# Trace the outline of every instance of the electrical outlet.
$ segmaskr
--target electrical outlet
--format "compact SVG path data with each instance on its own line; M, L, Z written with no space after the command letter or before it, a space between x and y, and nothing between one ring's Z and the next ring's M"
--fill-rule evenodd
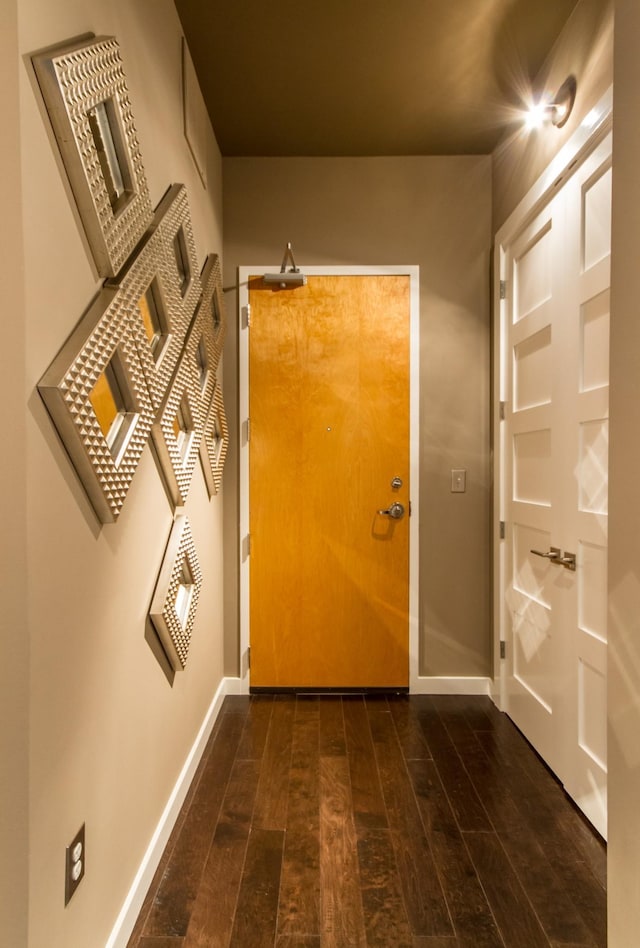
M85 845L85 826L84 823L66 850L65 863L65 907L74 894L85 873L86 856Z

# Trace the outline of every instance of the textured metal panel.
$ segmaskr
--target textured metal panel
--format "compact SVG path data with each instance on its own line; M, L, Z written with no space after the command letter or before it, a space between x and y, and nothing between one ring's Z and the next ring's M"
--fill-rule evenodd
M202 307L213 324L215 341L219 356L221 355L227 326L227 319L223 291L219 256L215 254L209 254L205 262L201 275L202 291Z
M33 63L87 237L100 275L106 277L115 275L125 263L152 220L152 208L118 42L114 37L91 37L80 42L55 48L34 56ZM121 146L119 157L124 166L129 187L120 207L113 209L89 119L89 111L106 102L111 102L117 114L117 129Z
M152 224L141 247L116 280L109 281L109 285L118 286L132 313L132 327L154 408L160 409L174 373L200 293L200 280L185 188L181 185L174 185L169 189L156 210ZM155 358L137 303L154 280L167 323L167 340L159 359ZM181 226L183 228L190 256L192 277L186 295L181 294L172 240Z
M175 375L151 429L153 443L161 473L164 479L170 499L174 507L181 506L186 502L200 448L204 425L204 421L196 366L188 352L184 351L177 367ZM193 425L186 452L183 454L174 429L174 422L184 399Z
M202 575L188 518L184 515L178 515L174 522L157 582L149 613L150 618L159 636L174 670L182 670L186 664L202 582ZM193 581L193 588L186 620L182 623L176 609L176 601L185 562Z
M102 522L115 522L120 512L148 437L153 419L153 409L140 359L131 331L130 302L113 287L102 290L40 381L38 388L70 457L97 514ZM132 427L123 455L116 460L97 419L89 398L98 380L117 351L124 373L129 396L136 409Z
M224 466L229 443L229 432L220 385L216 383L215 389L209 413L206 422L200 448L200 455L202 466L210 497L219 492L221 487Z
M192 226L187 191L184 184L178 183L171 185L156 208L151 226L151 233L159 236L164 246L171 283L172 304L180 311L181 318L187 329L192 319L201 296L202 289L197 252ZM180 287L181 281L173 246L174 237L182 230L189 267L189 279L186 287L182 292Z

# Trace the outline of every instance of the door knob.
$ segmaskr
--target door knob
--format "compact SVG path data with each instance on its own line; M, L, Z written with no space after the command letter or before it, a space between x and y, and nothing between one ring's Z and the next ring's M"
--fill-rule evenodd
M393 502L388 509L382 509L378 510L378 515L387 516L395 520L399 520L405 515L405 509L404 505L398 502Z

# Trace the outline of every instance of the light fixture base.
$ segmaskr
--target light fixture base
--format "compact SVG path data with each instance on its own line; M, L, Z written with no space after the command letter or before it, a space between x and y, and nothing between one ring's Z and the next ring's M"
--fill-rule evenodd
M575 100L577 89L577 82L575 76L571 75L563 82L554 98L551 120L554 126L560 128L564 126L569 119Z

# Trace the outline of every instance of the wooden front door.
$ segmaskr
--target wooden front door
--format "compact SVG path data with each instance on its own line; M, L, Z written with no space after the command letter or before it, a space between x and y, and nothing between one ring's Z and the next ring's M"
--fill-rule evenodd
M406 275L310 276L305 287L279 289L254 276L249 282L249 420L250 632L252 688L406 688L409 678L410 277ZM405 512L397 519L383 510L399 513Z

